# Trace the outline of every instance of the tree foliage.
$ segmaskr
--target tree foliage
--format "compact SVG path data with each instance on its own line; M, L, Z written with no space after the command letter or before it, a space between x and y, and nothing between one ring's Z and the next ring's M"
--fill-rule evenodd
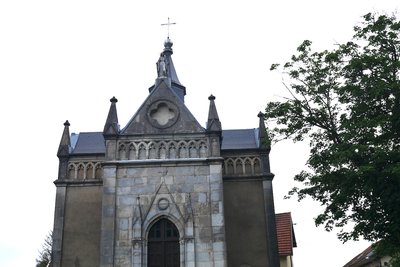
M280 102L271 102L267 104L265 115L270 126L270 134L274 140L289 139L296 141L310 140L310 155L307 162L307 170L301 172L293 178L302 185L292 189L288 195L297 195L300 200L308 196L321 203L325 210L315 218L316 225L323 225L328 232L334 228L341 229L337 237L344 242L362 237L370 241L381 240L385 247L392 249L391 254L400 251L400 54L400 21L394 16L370 13L365 15L362 23L354 27L354 36L349 42L337 45L332 51L313 52L310 41L305 41L300 45L290 61L281 66L273 63L271 70L280 69L290 82L285 85L292 96Z
M52 247L52 232L50 232L46 237L42 246L42 248L39 252L39 256L36 260L36 267L47 267L51 261Z

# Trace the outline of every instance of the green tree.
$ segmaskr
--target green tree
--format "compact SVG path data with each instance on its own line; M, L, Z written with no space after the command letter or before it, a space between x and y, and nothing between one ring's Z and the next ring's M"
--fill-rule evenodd
M51 260L52 248L52 232L50 232L46 237L42 246L42 248L39 252L39 255L37 259L36 260L36 267L47 267Z
M378 241L382 250L392 255L400 252L400 60L400 21L394 16L370 13L365 15L362 23L354 27L354 36L349 42L337 45L332 51L312 52L311 41L305 41L300 45L290 61L281 66L273 64L270 70L280 70L289 82L285 86L291 96L280 102L271 102L267 104L265 116L270 127L269 132L273 140L290 139L296 142L306 140L310 141L310 155L307 162L307 170L302 171L293 178L302 185L291 190L288 196L295 195L300 200L308 196L322 204L325 210L315 218L316 225L324 225L326 230L339 229L338 238L343 241L356 240L360 237L373 242Z

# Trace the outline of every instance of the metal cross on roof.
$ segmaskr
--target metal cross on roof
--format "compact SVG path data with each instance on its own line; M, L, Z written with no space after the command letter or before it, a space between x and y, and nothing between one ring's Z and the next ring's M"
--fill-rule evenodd
M169 39L169 29L170 25L174 25L177 23L173 22L170 22L170 18L168 16L168 22L166 23L161 24L161 26L167 26L168 32L168 36L167 36Z

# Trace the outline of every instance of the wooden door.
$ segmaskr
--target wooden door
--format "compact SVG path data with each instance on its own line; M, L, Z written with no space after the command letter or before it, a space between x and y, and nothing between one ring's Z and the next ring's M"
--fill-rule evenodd
M179 237L179 233L177 228L172 222L167 219L159 219L151 228L149 232L148 241L148 267L180 267L180 256Z

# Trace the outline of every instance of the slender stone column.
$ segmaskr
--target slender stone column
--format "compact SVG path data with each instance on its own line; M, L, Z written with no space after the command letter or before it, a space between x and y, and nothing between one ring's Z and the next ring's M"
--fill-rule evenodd
M101 241L101 248L100 267L113 267L114 261L115 226L115 219L116 211L115 209L116 199L115 195L116 191L115 189L116 185L116 166L104 166L103 188L102 211Z
M266 181L265 179L263 182L264 195L265 205L266 223L267 237L268 243L267 241L268 259L269 265L267 266L274 267L279 267L280 265L279 261L278 248L276 225L273 194L272 183L272 177L268 177Z
M56 202L54 220L53 232L52 257L52 267L57 267L61 266L62 254L62 241L64 226L65 212L66 190L66 185L57 186L56 193Z

